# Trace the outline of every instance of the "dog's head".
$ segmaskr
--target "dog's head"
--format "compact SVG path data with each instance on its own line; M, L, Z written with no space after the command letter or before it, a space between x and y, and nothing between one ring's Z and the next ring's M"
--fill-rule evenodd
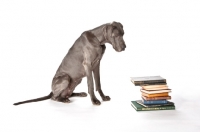
M105 36L107 40L111 45L112 43L113 48L118 52L124 51L126 47L125 43L123 39L124 32L123 27L124 26L120 23L116 22L112 22L112 23L107 25L105 29Z

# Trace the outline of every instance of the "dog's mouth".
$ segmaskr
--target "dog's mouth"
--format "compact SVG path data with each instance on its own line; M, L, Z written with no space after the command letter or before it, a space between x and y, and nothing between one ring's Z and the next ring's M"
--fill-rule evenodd
M118 52L126 51L125 50L125 48L121 49L114 49Z
M115 46L114 48L114 46L112 47L116 50L114 51L120 52L125 51L126 46L127 45L123 44L119 47Z

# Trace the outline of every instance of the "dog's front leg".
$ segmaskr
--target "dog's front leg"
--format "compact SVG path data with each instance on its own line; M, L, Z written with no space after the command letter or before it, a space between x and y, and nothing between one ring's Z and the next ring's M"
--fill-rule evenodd
M93 71L95 83L96 85L96 89L99 93L103 101L109 101L110 99L110 97L109 96L105 96L101 88L100 75L100 71L99 73L100 67L100 61L96 67L95 67Z
M94 88L93 79L92 72L91 63L84 62L84 66L87 78L88 90L89 95L90 93L91 100L94 105L100 105L101 103L96 97L94 93Z

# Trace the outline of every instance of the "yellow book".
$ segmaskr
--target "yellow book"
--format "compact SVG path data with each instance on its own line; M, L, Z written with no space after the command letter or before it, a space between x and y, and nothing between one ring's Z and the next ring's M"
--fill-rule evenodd
M152 85L147 85L149 86L142 86L141 85L142 89L149 90L155 90L168 89L168 86L166 85L154 85L156 86Z
M141 92L142 94L142 96L149 97L158 97L169 96L168 93L169 92L164 93L160 93L152 94L148 94Z

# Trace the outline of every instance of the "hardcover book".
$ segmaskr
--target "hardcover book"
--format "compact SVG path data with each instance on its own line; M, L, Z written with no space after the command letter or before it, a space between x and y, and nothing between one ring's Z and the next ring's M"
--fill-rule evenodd
M166 79L165 79L160 76L147 76L143 77L131 77L131 81L136 85L134 86L148 85L146 84L150 85L154 85L158 84L156 85L162 84L166 84Z
M148 94L141 92L142 94L142 96L151 97L159 97L168 96L168 93L160 93L152 94Z
M160 93L171 92L171 89L167 89L159 90L149 90L141 89L141 92L145 93L150 94Z
M135 101L131 101L131 104L133 108L137 111L149 111L162 110L174 110L175 108L175 106L165 106L151 107L150 108L146 107L143 106L139 104Z
M144 104L142 100L137 100L136 102L141 105L148 108L156 107L165 106L174 106L174 103L172 102L167 101L167 103L161 104Z
M142 99L141 102L142 100L143 104L149 105L158 104L165 104L169 102L166 100L146 100Z
M167 96L155 97L150 97L142 96L143 99L148 100L161 100L165 99L166 100L170 100L171 98L171 96Z
M168 86L166 85L145 85L147 86L142 86L141 85L142 89L149 90L155 90L168 89Z

